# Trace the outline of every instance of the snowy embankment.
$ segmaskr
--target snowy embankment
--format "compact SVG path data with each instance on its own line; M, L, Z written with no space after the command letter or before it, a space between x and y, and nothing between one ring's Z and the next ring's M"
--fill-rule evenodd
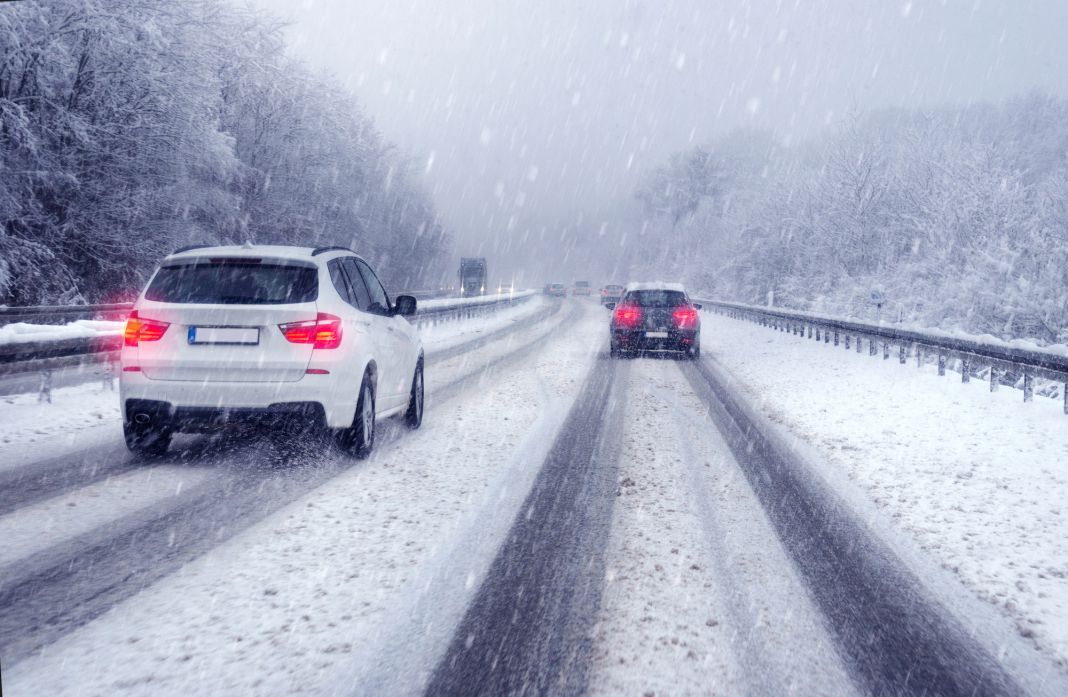
M100 320L78 320L61 325L47 325L16 322L0 326L0 345L5 345L84 338L102 338L121 335L123 329L124 321Z
M560 326L562 318L500 341L514 348L551 332L547 348L470 384L456 400L435 401L437 381L480 372L483 362L466 355L440 362L428 380L427 415L422 429L385 442L366 462L360 463L37 654L5 670L5 687L18 694L81 695L240 694L349 694L416 693L442 653L528 491L603 341L603 317L591 306L580 321Z
M117 387L110 389L98 379L85 384L53 389L52 404L39 403L36 392L0 396L0 469L26 464L28 455L39 459L107 440L122 439ZM544 309L546 301L540 297L530 301L469 320L459 320L421 329L425 352L429 356L438 351L453 347L528 319ZM32 453L26 453L27 446L32 447Z
M829 481L849 489L873 503L890 523L968 588L978 598L994 606L1015 624L1019 633L1063 665L1068 662L1068 503L1068 420L1059 401L1039 397L1027 404L1016 389L990 393L986 384L938 376L935 366L904 366L714 314L703 313L704 350L734 378L747 399L784 430L811 446Z

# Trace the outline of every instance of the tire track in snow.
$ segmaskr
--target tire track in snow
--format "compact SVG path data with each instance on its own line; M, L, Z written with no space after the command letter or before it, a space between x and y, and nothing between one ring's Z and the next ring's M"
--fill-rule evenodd
M803 463L787 446L759 428L759 422L730 390L724 376L706 360L683 368L685 375L710 412L827 621L855 681L873 695L964 697L1012 697L1025 694L1015 679L926 592L922 584L881 541L875 538L841 500L814 479Z
M566 429L558 436L517 518L424 693L431 696L456 695L582 694L585 690L592 631L604 573L603 553L610 523L623 404L616 387L629 367L602 354L598 358L568 416Z

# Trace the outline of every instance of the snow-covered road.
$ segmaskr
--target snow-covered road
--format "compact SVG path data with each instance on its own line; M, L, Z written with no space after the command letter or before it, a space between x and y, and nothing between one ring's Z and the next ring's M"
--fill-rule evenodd
M176 441L173 455L149 467L130 462L111 429L87 427L75 442L8 449L22 459L0 471L0 534L9 544L0 553L0 651L5 695L325 694L329 695L639 694L800 695L898 694L1057 695L1068 693L1065 673L1004 622L960 622L970 605L907 555L924 555L917 545L883 539L884 512L844 496L803 445L779 436L750 391L713 356L699 363L649 357L614 361L607 356L606 311L590 301L538 299L502 313L493 325L460 323L428 340L426 422L419 432L385 424L373 457L360 463L326 450L271 441L189 437Z

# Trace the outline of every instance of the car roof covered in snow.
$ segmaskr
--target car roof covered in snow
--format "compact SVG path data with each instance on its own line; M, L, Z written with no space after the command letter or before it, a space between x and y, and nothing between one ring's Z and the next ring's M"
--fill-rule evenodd
M319 248L284 245L267 245L245 244L244 245L196 246L179 249L167 256L167 260L178 260L208 256L240 257L258 257L274 259L289 259L312 260L322 257L331 259L333 254L351 255L355 253L345 248ZM317 249L321 250L319 255L313 254Z
M651 282L637 282L629 283L626 287L626 292L634 291L657 290L673 291L685 293L684 286L680 283L673 283L657 281Z

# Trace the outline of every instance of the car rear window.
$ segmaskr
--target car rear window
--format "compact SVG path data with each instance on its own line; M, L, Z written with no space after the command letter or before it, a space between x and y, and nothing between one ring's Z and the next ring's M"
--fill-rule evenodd
M166 303L241 304L263 305L311 302L317 299L317 270L312 267L290 265L241 262L208 262L202 263L180 264L161 267L146 292L146 300Z
M685 294L679 291L667 290L642 290L638 291L631 291L627 296L627 301L646 307L675 307L687 303Z

